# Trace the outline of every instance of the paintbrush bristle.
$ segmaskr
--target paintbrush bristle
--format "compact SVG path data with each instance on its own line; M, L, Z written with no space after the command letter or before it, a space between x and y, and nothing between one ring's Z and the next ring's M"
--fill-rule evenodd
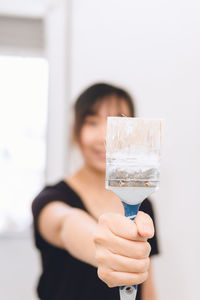
M153 120L137 118L119 117L108 117L107 128L107 140L106 144L107 146L106 150L108 155L112 155L117 151L123 149L123 153L130 154L131 156L135 153L142 150L155 153L159 153L161 149L161 140L162 124L162 120Z
M161 150L162 120L154 120L137 118L119 117L108 117L107 127L106 150L106 177L107 185L111 186L132 187L155 187L158 185L160 173L159 169L159 165Z

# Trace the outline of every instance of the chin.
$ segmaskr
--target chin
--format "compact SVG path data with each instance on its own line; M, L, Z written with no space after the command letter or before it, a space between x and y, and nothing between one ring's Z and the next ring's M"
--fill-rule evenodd
M105 173L106 171L106 166L105 162L103 163L97 163L92 165L91 167L97 172L101 173Z

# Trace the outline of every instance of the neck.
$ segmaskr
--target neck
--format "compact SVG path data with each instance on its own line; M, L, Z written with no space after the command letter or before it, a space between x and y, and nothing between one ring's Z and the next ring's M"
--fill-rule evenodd
M102 190L103 189L105 189L105 172L102 171L102 172L99 171L94 169L87 165L84 165L82 169L78 172L80 177L82 178L82 180L91 185Z

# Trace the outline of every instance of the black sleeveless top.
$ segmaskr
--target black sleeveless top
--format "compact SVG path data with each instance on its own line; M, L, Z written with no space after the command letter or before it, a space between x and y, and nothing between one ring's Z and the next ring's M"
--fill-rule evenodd
M38 218L41 211L48 203L58 200L63 202L73 207L82 209L87 211L80 198L70 186L63 180L53 185L45 187L34 200L32 204L32 209L34 220L34 234L36 247L40 250L42 265L42 273L39 280L37 291L39 298L43 300L112 300L110 299L120 300L118 287L110 288L102 281L98 277L96 268L86 263L84 263L71 256L67 251L54 246L43 239L38 230ZM154 221L152 206L149 200L145 199L139 209L149 214ZM151 239L149 241L152 247L151 251L151 255L158 254L158 249L156 235ZM136 300L140 300L141 286L139 286Z

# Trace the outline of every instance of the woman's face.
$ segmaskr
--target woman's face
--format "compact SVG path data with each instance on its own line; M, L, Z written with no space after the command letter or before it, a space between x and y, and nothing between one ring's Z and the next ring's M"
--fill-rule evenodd
M110 96L109 98L105 98L101 103L97 103L98 107L95 114L90 115L86 116L85 120L80 133L79 141L79 145L86 165L96 171L101 172L105 172L106 153L105 148L106 131L107 119L108 116L119 116L123 114L128 117L131 116L129 107L125 100L121 99L118 99L114 96Z

